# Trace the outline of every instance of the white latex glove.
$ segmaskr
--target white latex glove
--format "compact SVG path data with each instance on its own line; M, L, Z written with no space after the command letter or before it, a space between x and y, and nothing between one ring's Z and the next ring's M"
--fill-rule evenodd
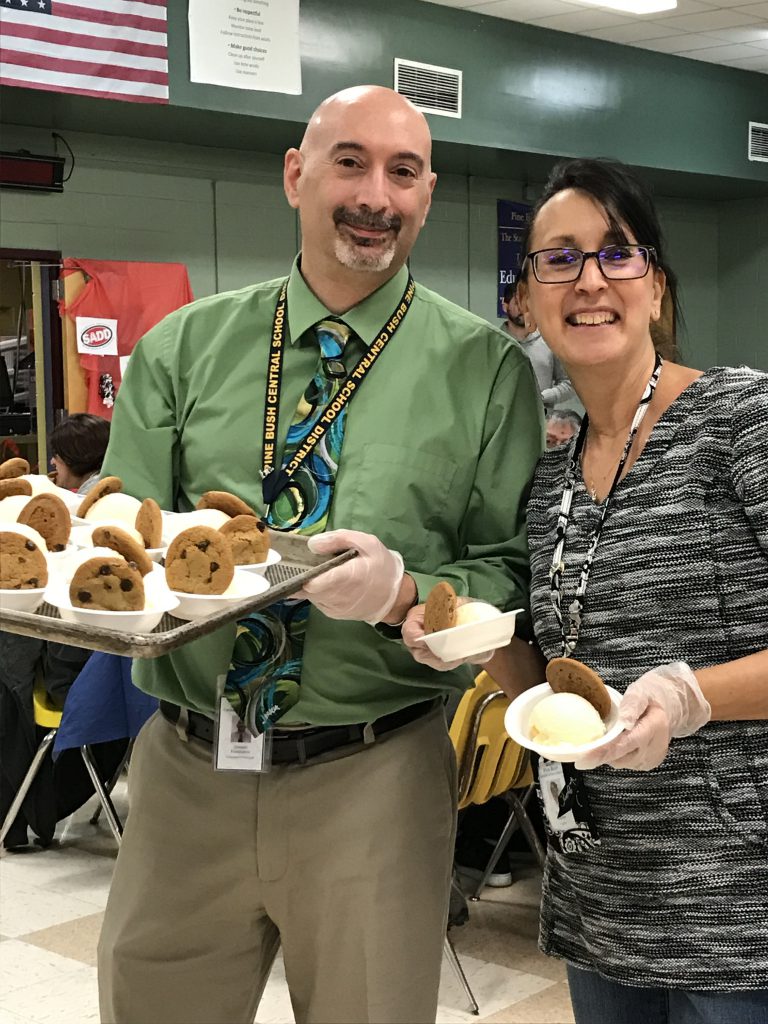
M357 557L307 582L297 597L305 597L329 618L363 621L373 624L383 621L397 599L404 573L403 561L400 554L387 548L373 535L351 530L335 530L308 538L309 549L318 554L333 555L352 548L358 552Z
M446 662L437 657L421 639L424 635L424 622L425 604L414 606L408 613L401 630L403 642L417 662L424 664L438 671L451 671L464 664L483 664L490 660L495 652L491 651L478 653L468 658ZM465 603L472 599L466 598L459 598L459 603Z
M650 770L659 766L667 755L671 739L691 736L710 720L711 708L703 694L693 672L685 662L676 662L659 667L646 673L628 687L619 706L619 716L625 726L625 731L608 745L577 760L574 766L580 770L588 770L603 764L636 770Z

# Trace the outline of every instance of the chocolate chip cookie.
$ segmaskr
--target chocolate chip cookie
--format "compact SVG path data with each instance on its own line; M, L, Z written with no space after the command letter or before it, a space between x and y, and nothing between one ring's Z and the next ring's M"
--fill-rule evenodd
M457 596L453 587L447 581L441 581L430 592L425 603L424 626L425 635L454 627L456 623Z
M69 594L73 607L87 609L111 611L141 611L144 607L145 598L142 578L136 566L118 557L99 556L88 560L77 568L70 585Z
M270 542L268 530L264 522L250 515L238 515L228 521L220 528L219 532L227 537L231 545L235 565L248 565L264 562L269 552Z
M108 476L97 482L84 498L77 510L77 517L84 518L89 509L99 500L107 494L121 492L123 488L123 482L119 477L113 476Z
M217 509L232 517L243 515L256 517L255 511L237 496L229 492L219 491L208 491L203 494L196 506L197 510L209 508Z
M32 540L18 533L9 530L0 532L0 589L36 589L46 587L48 580L48 569L45 555Z
M25 459L19 458L13 458L0 463L0 480L17 478L29 474L30 470L30 465Z
M42 493L30 499L19 514L17 521L29 526L38 531L45 540L49 551L56 552L64 550L68 541L71 530L71 517L69 511L63 501L56 495L48 493Z
M141 545L125 531L119 527L111 525L102 525L94 528L92 532L92 542L94 547L108 547L115 551L128 561L135 564L142 576L152 571L153 565L152 560Z
M159 548L162 543L162 514L158 504L153 498L147 498L142 503L136 517L135 524L136 528L142 536L146 548Z
M190 528L179 533L169 546L165 560L165 573L169 589L185 593L216 595L224 592L232 581L234 574L234 561L230 542L226 536L208 527L199 526Z
M601 717L605 720L611 709L611 699L603 681L598 674L578 660L560 657L551 660L546 667L546 679L554 692L569 692L577 694L585 699L596 708Z
M18 495L31 497L32 493L32 488L29 481L18 478L9 478L5 479L0 479L0 500L10 496Z

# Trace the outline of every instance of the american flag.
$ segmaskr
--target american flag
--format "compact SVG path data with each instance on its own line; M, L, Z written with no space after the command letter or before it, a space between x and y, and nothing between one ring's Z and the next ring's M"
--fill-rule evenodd
M0 84L137 102L168 103L166 0L0 0Z

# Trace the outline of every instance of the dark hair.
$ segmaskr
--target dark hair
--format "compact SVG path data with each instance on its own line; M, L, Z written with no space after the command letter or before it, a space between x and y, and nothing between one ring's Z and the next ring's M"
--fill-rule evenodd
M534 207L523 238L523 253L527 254L530 249L530 241L538 214L545 203L558 193L567 189L576 189L592 197L605 211L612 233L618 242L627 242L625 227L629 229L638 243L652 246L656 253L655 264L666 275L666 287L672 302L675 323L683 321L679 304L677 278L666 260L665 242L651 193L631 168L620 162L602 158L590 159L572 159L559 162L552 170L543 192ZM528 261L524 260L520 276L524 281L528 273ZM673 339L671 345L672 350L662 353L668 358L674 359L676 355Z
M503 300L505 303L509 303L516 293L517 286L516 281L512 283L508 284L505 287L503 295Z
M57 457L77 476L86 476L100 470L108 444L110 431L110 423L101 417L90 414L74 414L56 428L50 435L50 446L53 454Z

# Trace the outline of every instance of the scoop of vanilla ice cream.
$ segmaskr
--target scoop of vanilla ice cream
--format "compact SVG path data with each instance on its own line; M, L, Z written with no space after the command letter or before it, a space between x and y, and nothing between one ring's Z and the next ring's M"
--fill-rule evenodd
M162 538L163 544L168 545L181 531L198 526L206 526L216 530L220 529L231 517L219 509L202 509L184 513L178 513L163 517Z
M567 692L548 695L536 704L529 719L529 737L544 746L556 746L560 745L579 746L592 742L605 734L606 728L597 710L584 698L576 694Z
M22 478L30 484L33 496L43 493L55 493L59 488L46 475L40 474L25 474Z
M79 566L92 558L99 557L119 557L114 550L104 547L92 547L87 549L69 550L49 560L49 567L55 574L70 582Z
M491 605L484 602L472 601L458 606L456 610L456 626L487 621L498 617L502 614L498 609Z
M20 495L13 495L0 500L0 522L11 523L15 523L19 515L23 509L30 500L30 496Z
M13 522L12 526L4 524L0 524L0 532L9 532L21 535L33 541L44 555L48 556L48 549L45 541L38 531L26 525ZM11 499L4 499L7 501Z
M86 513L85 518L88 522L105 524L109 523L123 527L135 528L136 518L142 503L130 495L120 492L107 494L92 505Z
M79 547L89 547L93 545L92 534L94 529L100 526L113 526L118 528L127 534L143 548L144 542L142 535L133 527L126 525L124 522L116 521L101 521L88 526L74 526L71 535L71 542Z

